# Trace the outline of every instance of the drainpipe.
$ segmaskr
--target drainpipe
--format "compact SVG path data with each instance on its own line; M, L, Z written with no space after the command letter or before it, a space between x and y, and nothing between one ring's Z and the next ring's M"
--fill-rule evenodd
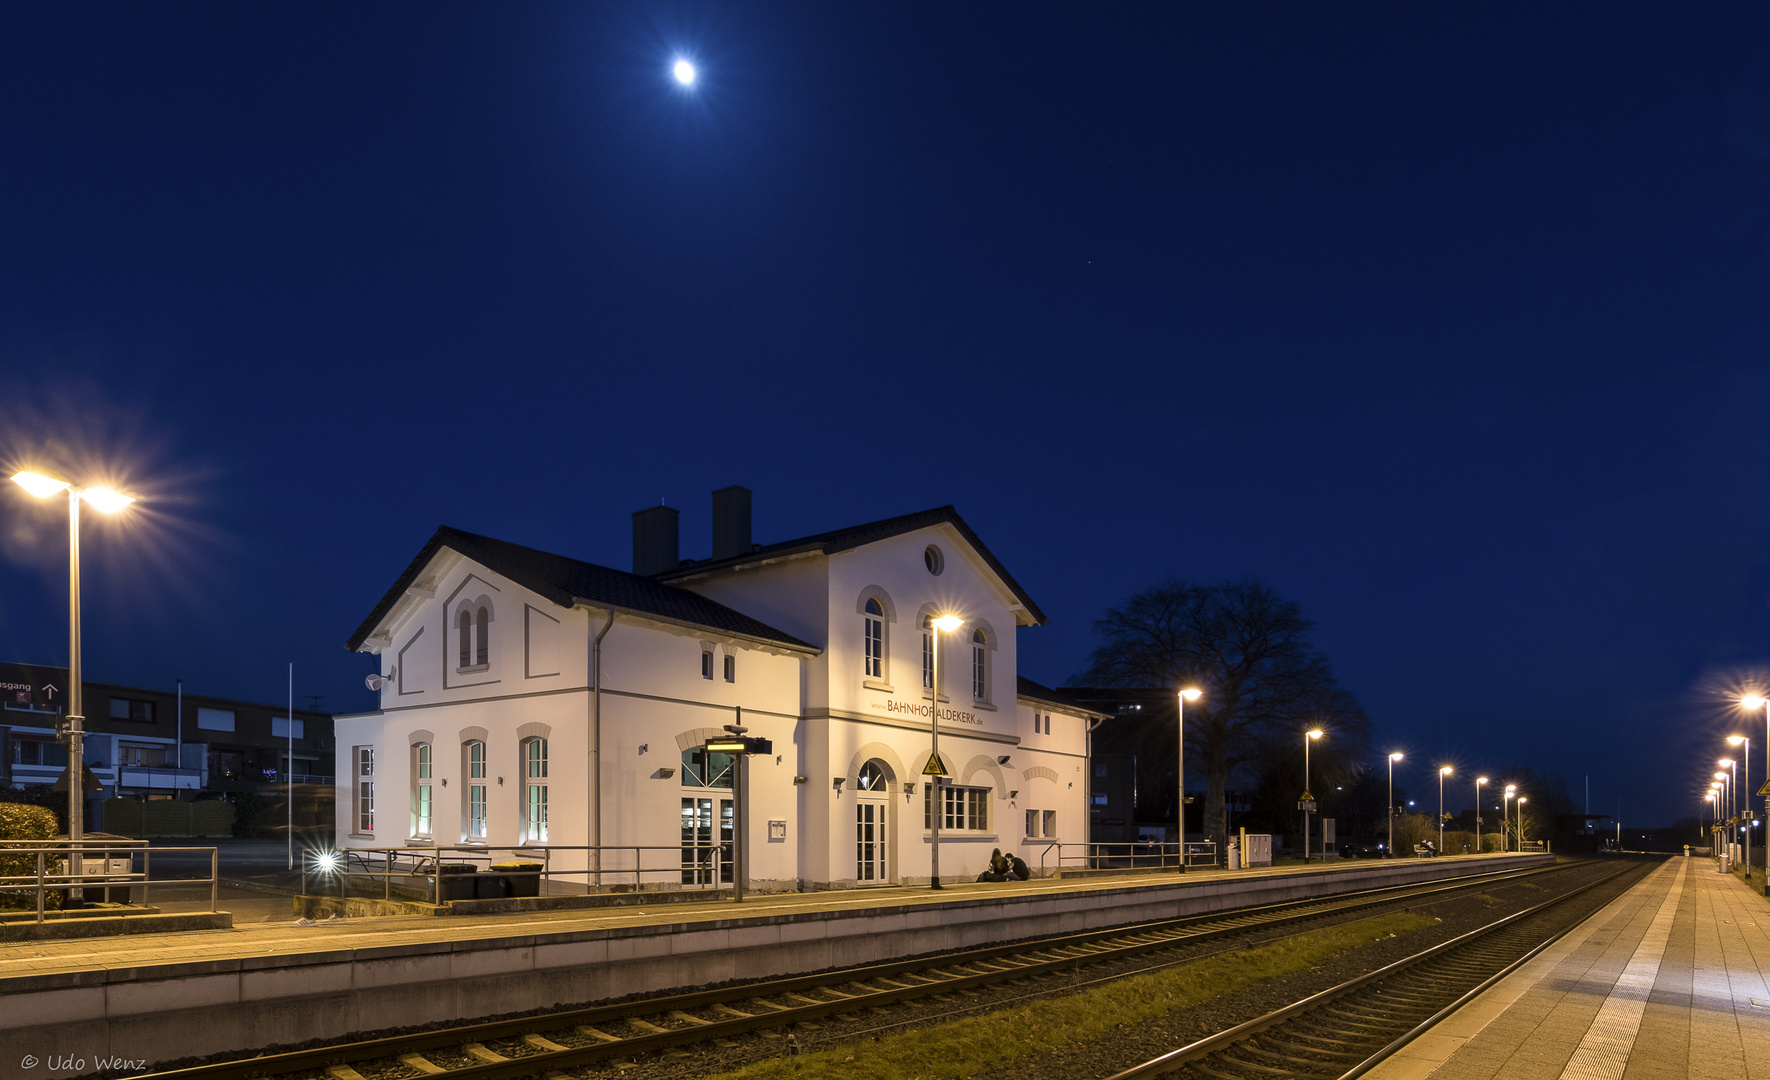
M1092 845L1095 841L1092 826L1094 807L1092 784L1095 770L1092 765L1092 735L1099 725L1104 722L1102 717L1087 718L1085 730L1085 752L1084 757L1085 783L1084 788L1086 804L1084 808L1083 820L1088 826L1084 839L1084 852L1092 852ZM1131 819L1135 821L1134 811Z
M592 704L589 745L589 774L592 780L592 791L589 804L591 829L590 834L595 886L600 888L600 860L602 841L601 791L603 776L600 767L601 729L601 647L603 639L612 627L615 612L610 606L604 627L594 636L591 653Z

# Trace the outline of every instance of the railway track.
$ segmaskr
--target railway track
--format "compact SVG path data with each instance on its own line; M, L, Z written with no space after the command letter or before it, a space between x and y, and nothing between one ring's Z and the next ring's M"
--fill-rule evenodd
M296 1077L341 1080L442 1077L464 1080L545 1076L611 1059L628 1059L698 1043L717 1043L751 1033L775 1034L794 1025L812 1025L827 1017L950 995L968 996L996 983L1062 975L1072 978L1082 965L1094 965L1228 936L1258 934L1318 920L1355 917L1389 905L1438 901L1458 894L1576 870L1575 864L1488 873L1452 881L1373 889L1322 900L1303 900L968 950L962 952L619 1003L343 1043L157 1072L137 1080L249 1080Z
M1564 894L1359 977L1116 1074L1108 1080L1148 1080L1155 1077L1178 1077L1190 1080L1354 1080L1554 942L1654 868L1636 863Z

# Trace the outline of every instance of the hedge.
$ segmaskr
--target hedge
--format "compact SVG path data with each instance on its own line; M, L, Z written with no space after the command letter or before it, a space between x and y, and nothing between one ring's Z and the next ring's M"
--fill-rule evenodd
M15 803L0 803L0 841L33 841L45 845L54 843L59 833L59 825L55 813L42 807ZM0 854L0 877L35 877L37 856L30 854ZM0 888L0 907L36 909L34 891ZM45 892L44 903L45 908L60 908L61 893L58 889ZM52 859L46 867L46 872L54 872Z

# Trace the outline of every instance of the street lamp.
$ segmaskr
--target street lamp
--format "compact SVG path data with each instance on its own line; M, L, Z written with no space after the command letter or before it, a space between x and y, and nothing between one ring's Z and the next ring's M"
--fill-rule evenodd
M1509 783L1505 788L1502 806L1502 850L1509 850L1504 840L1505 827L1510 823L1511 813L1510 800L1516 796L1517 786Z
M1737 837L1737 827L1739 810L1738 762L1731 758L1718 759L1717 764L1730 770L1727 777L1729 822L1728 839L1728 848L1730 860L1732 856L1732 849Z
M1444 851L1443 833L1444 829L1444 807L1443 802L1444 778L1452 774L1453 770L1451 766L1443 766L1439 771L1439 800L1438 829L1439 835L1438 854L1442 855Z
M10 478L36 498L49 498L66 491L69 508L69 685L67 689L65 725L69 750L68 831L70 844L69 871L77 877L83 872L83 864L78 853L83 839L85 787L84 783L81 648L79 549L79 510L82 500L103 513L115 513L136 500L107 487L78 487L68 482L28 471L20 471ZM73 907L83 903L83 891L76 887L69 893Z
M1488 783L1488 777L1477 777L1475 791L1475 853L1479 855L1482 851L1480 837L1481 811L1480 812L1481 796L1480 791L1482 786Z
M1770 701L1759 695L1748 695L1742 699L1741 705L1748 710L1764 709L1766 720L1766 737L1765 741L1766 761L1766 776L1770 779ZM1765 895L1770 897L1770 870L1767 870L1767 881L1765 887ZM1770 846L1767 846L1767 863L1770 863ZM1770 803L1767 803L1766 813L1770 816Z
M1186 869L1186 856L1184 796L1184 706L1187 701L1197 701L1202 695L1202 691L1194 686L1177 690L1177 831L1179 872L1184 873Z
M931 642L931 731L932 763L940 762L938 750L940 643L941 631L951 633L963 625L963 618L949 614L929 619ZM943 772L930 776L934 786L930 794L931 854L931 889L941 889L939 866L939 839L944 796L940 783Z
M1387 811L1388 821L1388 857L1394 858L1394 825L1395 809L1393 795L1393 775L1394 763L1403 759L1403 754L1399 752L1392 752L1388 757L1388 778L1389 786Z
M1525 796L1519 795L1516 802L1517 814L1517 825L1518 849L1522 855L1524 841L1522 829L1522 822L1523 806L1528 800Z
M1742 760L1745 770L1744 784L1742 790L1744 794L1744 857L1747 884L1749 885L1752 872L1751 843L1752 797L1753 793L1749 780L1749 738L1742 735L1732 735L1727 738L1728 744L1742 747Z
M1305 788L1301 802L1304 813L1304 847L1305 865L1310 861L1311 826L1310 815L1314 805L1314 799L1309 789L1310 777L1310 743L1321 738L1324 733L1320 728L1308 730L1305 734Z

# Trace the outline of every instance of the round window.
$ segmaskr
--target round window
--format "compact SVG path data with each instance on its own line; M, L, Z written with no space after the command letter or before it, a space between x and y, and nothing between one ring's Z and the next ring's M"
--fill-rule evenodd
M930 544L925 550L924 555L925 566L930 573L937 576L941 574L944 568L944 557L939 548Z

